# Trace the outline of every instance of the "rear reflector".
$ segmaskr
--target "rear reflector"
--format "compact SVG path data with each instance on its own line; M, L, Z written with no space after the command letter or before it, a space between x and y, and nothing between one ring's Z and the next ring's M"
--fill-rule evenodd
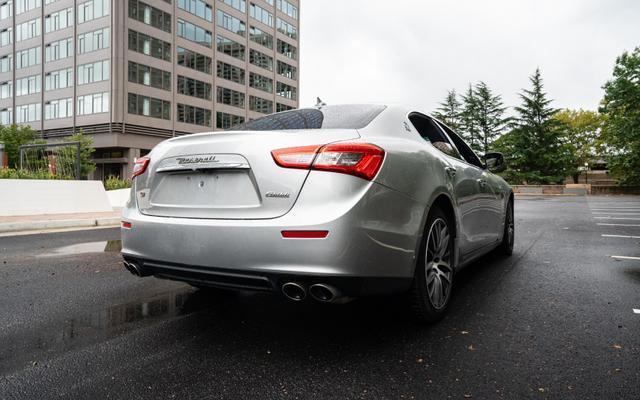
M372 144L364 143L335 143L322 146L318 145L280 149L272 151L272 155L277 165L286 168L295 168L328 171L353 175L368 180L372 180L380 169L384 158L384 150Z
M310 231L300 230L289 230L281 232L283 238L300 238L315 239L326 238L329 232L325 230L314 230Z
M132 227L132 223L127 221L121 221L121 227L125 229L131 229Z
M150 157L141 157L136 159L134 164L132 176L132 179L144 173L146 170L150 161Z

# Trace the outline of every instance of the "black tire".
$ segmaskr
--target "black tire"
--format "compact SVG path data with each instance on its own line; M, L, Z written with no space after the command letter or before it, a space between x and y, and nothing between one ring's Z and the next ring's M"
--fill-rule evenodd
M507 207L502 241L498 249L500 253L506 256L512 255L513 251L515 234L514 213L513 200L509 200Z
M415 270L413 284L408 296L417 322L427 324L436 322L443 318L447 311L451 296L455 267L455 242L452 228L453 222L440 208L434 207L428 216ZM442 232L439 228L442 223L446 224L449 239L447 245L441 247L447 249L448 254L439 259L432 250L428 250L433 243L432 229ZM431 297L440 298L434 294L435 285L440 285L443 301L438 303ZM449 264L448 284L441 273L440 269L446 269L440 262ZM431 283L427 281L428 275Z

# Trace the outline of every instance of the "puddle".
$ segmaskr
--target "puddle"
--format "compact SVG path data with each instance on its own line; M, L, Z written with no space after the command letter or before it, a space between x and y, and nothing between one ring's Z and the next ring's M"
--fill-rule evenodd
M28 331L16 332L4 337L0 349L0 374L18 368L22 368L33 360L43 361L43 357L50 358L55 352L65 352L71 349L86 346L118 336L146 325L175 317L189 314L209 307L216 303L215 297L191 288L184 288L136 301L114 305L95 312L46 325L29 327Z
M68 255L72 255L107 252L120 252L122 248L121 240L109 240L107 241L91 242L75 244L54 249L52 251L38 255L37 257L51 257Z

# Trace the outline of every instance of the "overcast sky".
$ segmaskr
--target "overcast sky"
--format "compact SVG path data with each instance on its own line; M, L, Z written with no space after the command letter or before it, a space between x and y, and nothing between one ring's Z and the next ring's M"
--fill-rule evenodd
M596 109L602 96L601 86L611 75L616 56L640 45L640 0L483 0L434 1L415 0L301 0L301 103L301 107L314 105L317 95L330 104L361 102L385 102L413 104L430 113L444 97L449 89L464 91L470 82L484 81L504 98L505 105L512 106L520 103L517 94L521 88L529 87L528 77L540 66L546 89L557 108Z

